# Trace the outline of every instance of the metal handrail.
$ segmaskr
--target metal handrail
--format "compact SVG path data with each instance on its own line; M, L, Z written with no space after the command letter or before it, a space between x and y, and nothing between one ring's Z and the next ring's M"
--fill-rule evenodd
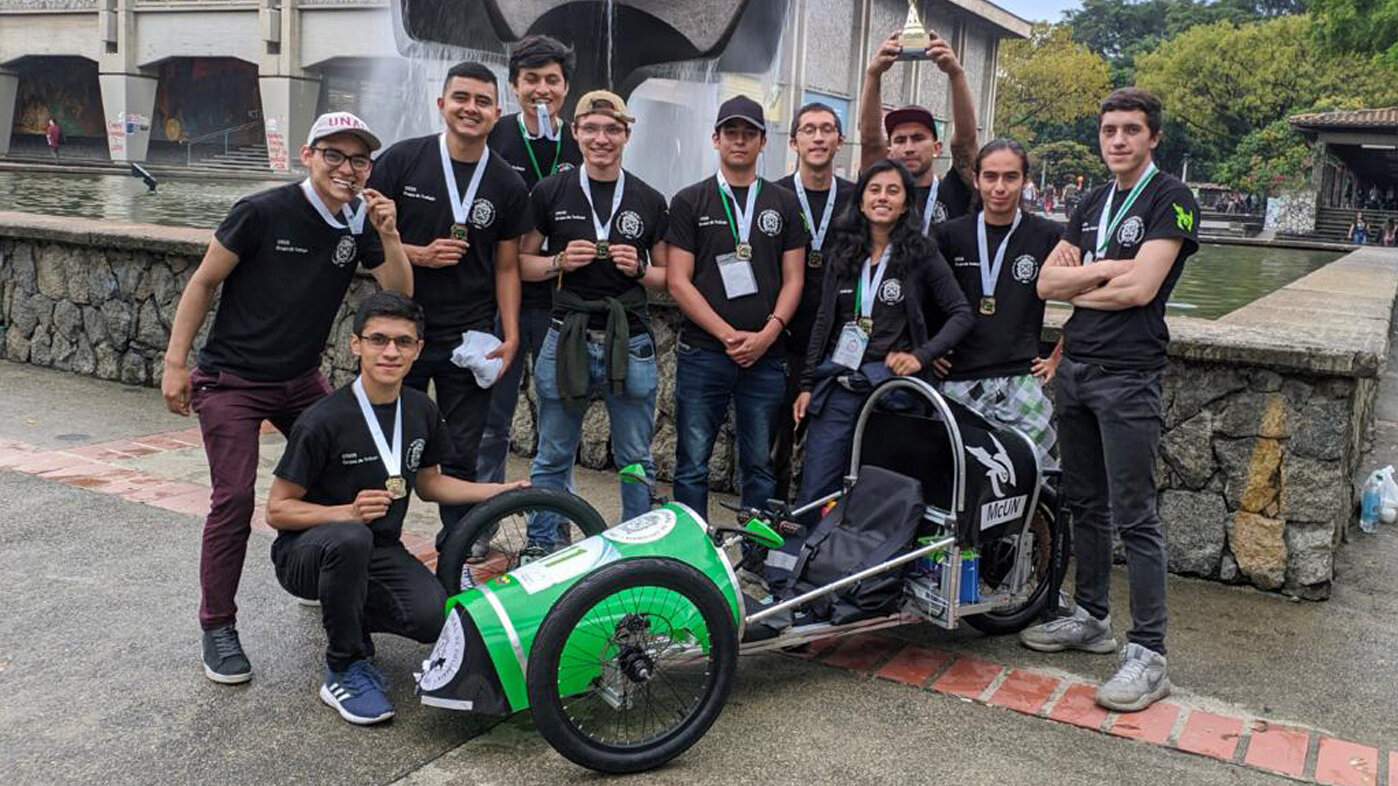
M183 141L187 148L187 166L192 166L192 151L194 146L203 142L220 136L223 138L225 155L230 152L229 139L232 134L257 126L263 125L261 120L254 120L239 125L212 132L192 139Z

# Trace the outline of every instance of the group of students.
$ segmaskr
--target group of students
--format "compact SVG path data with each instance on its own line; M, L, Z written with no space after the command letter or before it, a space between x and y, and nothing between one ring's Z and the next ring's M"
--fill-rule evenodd
M1134 626L1117 675L1099 690L1099 702L1118 709L1140 708L1164 695L1165 556L1152 485L1166 342L1164 303L1196 241L1194 199L1182 184L1150 163L1160 132L1160 104L1149 92L1120 89L1101 104L1102 153L1117 180L1088 194L1066 229L1019 209L1030 166L1019 144L1001 139L977 149L972 91L947 42L935 37L926 54L948 77L954 121L950 168L938 176L939 127L928 109L911 105L881 116L880 81L900 53L896 35L885 41L867 68L860 121L861 174L853 183L833 173L845 135L838 113L821 103L800 107L790 123L796 173L771 183L756 172L768 129L761 105L742 95L723 102L713 126L717 173L667 199L621 165L634 121L622 97L602 90L581 96L569 123L561 118L574 62L572 50L547 36L527 37L511 50L508 78L522 112L502 117L496 77L482 65L464 62L449 70L438 103L445 131L396 143L373 160L380 141L359 118L344 112L320 116L299 155L308 178L243 198L225 218L180 300L166 354L162 391L172 412L198 414L214 487L199 563L204 672L217 683L246 682L252 670L237 633L235 597L250 533L260 423L267 420L289 437L266 506L276 577L292 595L320 604L328 641L322 699L350 722L369 725L393 716L384 677L372 663L374 631L434 641L442 622L443 588L400 542L409 494L440 504L442 540L472 504L520 485L568 488L589 401L605 401L616 465L642 464L651 477L658 370L646 290L669 291L684 318L677 338L675 499L706 517L710 454L732 404L743 505L791 495L791 453L805 431L798 503L821 498L838 487L848 460L857 412L871 386L893 375L918 376L997 423L1022 429L1050 467L1060 450L1077 538L1076 611L1023 633L1033 649L1115 652L1106 603L1114 526L1126 543ZM349 339L360 375L333 393L319 369L332 324L359 266L370 270L381 291L361 300ZM528 481L503 482L510 426L528 356L537 403L539 444ZM451 359L466 331L493 332L503 373L490 387ZM1058 348L1041 359L1039 342L1046 297L1075 306ZM545 517L533 518L521 560L546 556L564 539ZM765 578L773 595L782 594L800 543L766 555ZM643 487L620 484L623 519L641 514L650 503ZM220 289L218 309L192 373L186 364L196 335ZM1057 379L1059 443L1044 382Z

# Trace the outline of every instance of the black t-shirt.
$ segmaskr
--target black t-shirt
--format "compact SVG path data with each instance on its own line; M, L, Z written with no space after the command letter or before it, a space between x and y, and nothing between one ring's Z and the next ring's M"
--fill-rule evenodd
M519 237L533 228L528 209L528 191L505 160L493 150L469 214L469 249L457 264L442 268L414 267L414 298L423 306L426 316L426 341L460 342L460 333L470 329L492 331L497 309L495 293L495 243ZM437 134L401 141L388 148L376 161L369 185L397 202L397 224L404 244L424 246L439 238L448 238L454 219L441 162ZM464 198L477 164L451 161L460 197Z
M933 202L931 226L970 214L974 193L953 167L939 179L937 195ZM915 205L925 221L925 213L930 187L919 186L914 189Z
M908 324L907 307L901 294L903 287L900 273L889 263L889 267L879 283L871 312L873 324L863 359L864 363L882 361L891 351L909 351L913 349L911 335ZM836 330L842 330L845 325L856 320L858 315L856 297L858 276L848 285L841 285L836 294Z
M519 124L520 113L513 113L500 118L489 136L489 144L492 150L501 155L520 176L528 189L532 191L539 182L554 172L571 171L582 164L583 156L567 122L562 124L557 142L543 137L528 141L521 132ZM522 282L522 308L551 308L552 282ZM538 167L538 171L528 155L531 147Z
M804 356L819 307L825 269L824 260L818 267L810 264L811 243L807 243L808 254L801 300L788 328L790 337L789 350L794 357L800 357L804 362ZM850 181L835 177L836 202L830 225L823 240L824 251L828 254L833 238L835 224L854 196L856 184ZM829 196L829 190L820 190L805 189L812 215L812 223L806 225L807 232L813 237L823 215ZM795 194L795 173L779 180L774 183ZM806 217L802 214L803 224Z
M382 262L383 252L377 234L366 217L361 234L354 236L348 228L332 228L309 202L299 183L285 184L240 199L214 233L218 242L238 256L238 262L221 287L221 297L212 328L198 356L198 366L210 371L225 371L253 381L286 381L318 368L332 324L359 264L371 269ZM346 223L342 214L335 215L341 224Z
M329 506L350 504L362 490L385 488L388 475L362 413L351 385L345 385L306 410L296 421L274 475L306 489L304 501ZM423 393L405 386L402 390L402 473L411 494L418 470L439 465L451 452L450 436L435 404ZM369 523L376 543L387 544L398 541L409 502L407 497L393 501L385 515ZM393 439L395 404L372 405L386 439Z
M572 169L541 180L531 194L531 205L537 228L553 250L562 250L573 240L597 240L591 212L601 221L610 220L609 244L637 247L639 257L648 262L651 248L663 239L668 226L669 214L665 199L660 193L630 172L626 173L623 196L615 216L610 216L617 181L606 182L589 179L593 202L591 209L580 185L578 172ZM610 259L594 261L574 271L562 274L561 286L588 301L614 297L643 286L640 281L618 271L614 263ZM605 313L590 315L590 329L605 329L607 318ZM632 317L631 330L633 334L650 330L648 326ZM566 315L555 309L554 318L561 319ZM549 287L557 287L556 283L550 280Z
M1065 355L1079 362L1093 363L1109 368L1150 369L1164 367L1169 334L1164 316L1166 303L1183 269L1185 260L1198 249L1198 206L1190 189L1176 177L1159 171L1143 190L1117 226L1103 257L1110 260L1133 259L1144 242L1155 239L1180 238L1184 240L1171 268L1153 300L1148 305L1113 311L1076 307L1064 328ZM1094 253L1104 203L1111 186L1110 181L1087 194L1073 213L1064 236L1085 254ZM1129 190L1118 189L1111 208L1115 213L1128 196Z
M716 258L736 251L736 242L715 177L711 177L680 190L671 201L669 230L665 239L673 246L693 253L695 258L693 277L694 285L719 316L738 331L760 331L775 307L782 283L781 259L785 251L804 248L809 238L802 221L800 208L793 193L760 178L753 185L760 188L756 198L749 240L753 251L751 263L758 292L730 300L727 296ZM681 340L691 346L723 351L722 343L686 317L681 326ZM748 187L734 187L733 192L740 205L746 206ZM785 351L780 340L772 348Z
M993 294L996 300L995 313L991 315L980 314L979 305L983 295L977 236L977 212L934 226L933 236L973 310L975 319L972 328L958 344L951 358L952 371L948 379L959 380L1031 374L1033 360L1038 357L1045 302L1036 294L1038 272L1063 233L1058 223L1021 211L1021 223L1010 238ZM987 251L991 262L1011 225L987 224Z

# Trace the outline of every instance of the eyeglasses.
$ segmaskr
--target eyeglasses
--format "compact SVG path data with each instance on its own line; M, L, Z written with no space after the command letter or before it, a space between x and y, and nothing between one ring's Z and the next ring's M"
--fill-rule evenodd
M610 138L619 138L625 135L627 129L624 125L616 124L599 125L597 124L588 123L577 126L579 136L595 136L604 135Z
M405 335L391 336L380 333L373 333L366 336L360 335L360 339L376 349L384 349L392 342L399 350L406 351L416 349L421 340L414 336Z
M798 127L797 134L801 136L813 136L817 134L826 135L837 135L840 131L833 123L819 124L806 124Z
M332 167L338 167L348 160L354 172L363 172L369 170L372 165L372 161L368 156L360 155L348 155L334 148L326 147L313 147L312 149L321 153L322 157L326 164Z

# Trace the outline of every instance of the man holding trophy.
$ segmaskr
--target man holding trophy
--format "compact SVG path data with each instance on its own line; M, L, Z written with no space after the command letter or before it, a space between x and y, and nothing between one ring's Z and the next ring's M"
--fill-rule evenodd
M859 125L861 149L860 169L884 158L896 159L910 171L917 187L915 203L920 211L924 235L929 233L932 225L969 213L973 195L972 164L978 150L976 118L972 92L961 64L948 42L923 26L914 2L910 0L908 15L904 27L887 38L870 61L861 93ZM905 106L882 116L881 79L894 63L899 61L930 60L948 76L952 108L951 168L940 178L934 171L934 160L941 155L942 147L933 113L925 107L914 105Z

